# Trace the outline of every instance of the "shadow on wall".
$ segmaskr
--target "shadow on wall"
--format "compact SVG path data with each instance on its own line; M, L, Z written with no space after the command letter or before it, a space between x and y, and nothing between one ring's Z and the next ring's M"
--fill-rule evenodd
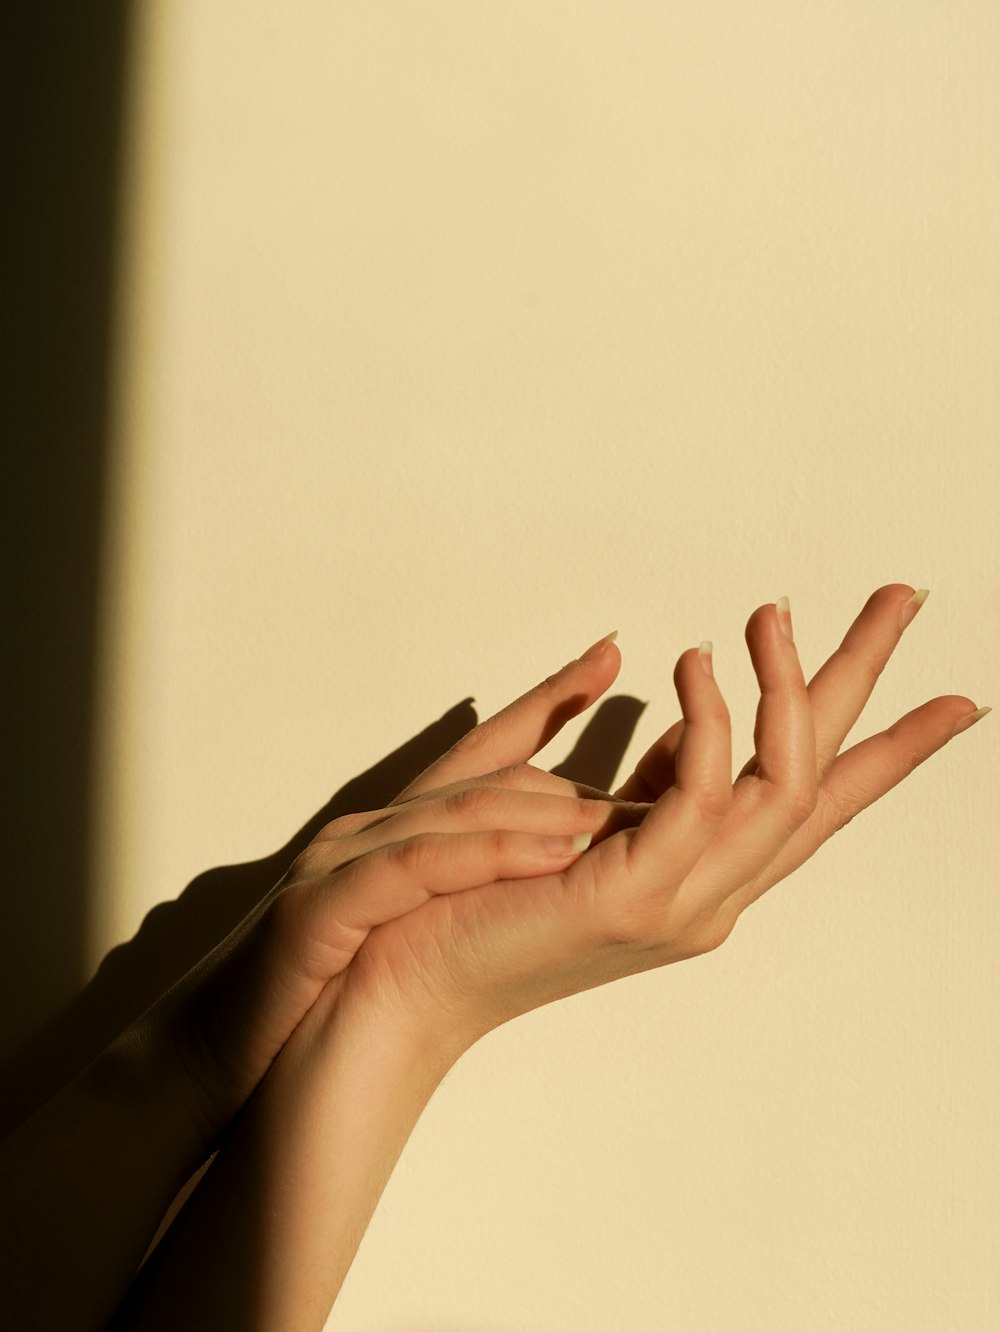
M3 417L10 439L4 452L8 589L6 660L11 679L7 694L7 753L14 778L6 812L5 886L0 895L0 1137L73 1075L233 927L279 878L322 825L340 814L381 807L477 721L470 698L339 791L279 852L256 862L205 871L176 900L153 909L132 941L112 951L87 986L85 948L90 882L98 598L110 425L115 270L128 66L135 11L131 0L84 6L72 0L10 0L0 7L0 41L8 58L7 236L0 250L7 335L1 356L6 373ZM637 700L619 697L603 702L558 774L608 790L643 707Z
M414 778L477 724L477 716L468 697L361 775L348 782L277 851L259 860L207 870L195 878L177 899L152 908L131 940L111 950L80 995L0 1066L0 1138L7 1133L90 1062L120 1032L227 935L281 878L295 858L327 823L342 815L386 807ZM645 705L632 697L620 696L602 701L565 760L551 771L567 779L603 791L610 789Z
M108 436L115 257L125 89L132 14L131 0L113 0L99 5L8 0L0 9L0 42L6 58L5 240L0 250L5 321L3 405L6 575L9 598L5 627L7 757L12 779L5 820L4 888L0 900L0 1058L49 1019L83 984L89 853L97 598Z

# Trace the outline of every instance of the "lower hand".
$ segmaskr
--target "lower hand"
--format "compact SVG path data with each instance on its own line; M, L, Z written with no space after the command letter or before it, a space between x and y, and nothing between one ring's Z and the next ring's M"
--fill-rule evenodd
M605 692L617 673L621 657L608 645L603 652L575 660L467 735L384 809L343 816L326 825L293 863L284 877L226 939L178 982L140 1020L153 1025L155 1048L162 1048L165 1033L177 1052L194 1114L207 1145L213 1142L256 1088L285 1042L331 979L343 973L373 928L417 910L432 897L462 892L502 880L525 879L563 870L581 854L572 839L600 839L641 819L650 805L619 800L537 769L526 762L566 724Z

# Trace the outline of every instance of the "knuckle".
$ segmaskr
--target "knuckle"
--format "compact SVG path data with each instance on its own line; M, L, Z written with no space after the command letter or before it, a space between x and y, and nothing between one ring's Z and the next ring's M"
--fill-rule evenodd
M393 844L390 853L391 857L403 872L419 877L431 868L438 856L440 839L435 834L418 834Z
M878 682L885 665L885 661L880 661L872 657L870 652L856 649L843 648L843 653L850 660L852 672L861 677L870 693Z
M377 811L361 811L342 815L335 818L321 829L319 836L326 839L332 839L347 836L364 827L377 817Z
M501 817L507 804L507 800L504 793L491 786L480 786L469 791L468 812L480 819L492 820Z
M851 807L846 801L837 797L826 788L820 788L820 799L824 812L824 821L830 829L831 833L840 831L848 825L855 816L857 809Z
M514 839L511 833L503 830L494 829L486 834L486 847L488 855L495 861L501 861L510 854L514 846Z
M335 860L328 845L321 842L314 842L307 846L295 857L290 868L289 875L292 880L309 879L326 872Z
M724 944L732 932L739 914L738 910L726 905L703 911L690 921L680 935L679 946L685 959L701 956L714 951Z
M818 800L818 788L814 785L804 788L799 788L789 791L785 797L785 806L789 820L794 827L798 827L812 816L817 806Z
M443 797L443 811L446 817L463 820L476 811L479 800L479 792L477 787L467 787L450 793Z
M733 797L732 786L726 783L721 785L714 785L706 787L698 793L696 798L699 809L710 819L718 819L724 816L730 808Z
M730 913L718 912L700 931L700 954L705 954L717 950L728 940L735 926L737 916Z
M498 785L505 788L512 788L516 790L530 789L533 770L529 763L522 762L500 768L493 773L492 780Z
M547 696L556 690L559 684L561 672L554 672L546 677L538 684L532 692L537 696Z

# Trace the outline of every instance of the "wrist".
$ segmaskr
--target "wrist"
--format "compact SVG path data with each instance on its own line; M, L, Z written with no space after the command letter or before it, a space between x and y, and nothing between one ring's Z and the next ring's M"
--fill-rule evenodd
M383 1007L365 1005L335 981L329 982L282 1048L256 1094L234 1124L214 1162L142 1270L129 1296L126 1326L187 1327L213 1327L316 1327L332 1306L385 1185L418 1119L453 1062L454 1048L420 1024L394 1021ZM220 1275L251 1271L254 1280L220 1280Z
M412 1077L426 1086L428 1098L460 1058L487 1030L474 1028L469 1009L436 996L410 993L385 986L367 965L368 959L362 947L346 971L328 982L313 1008L311 1030L329 1053L347 1044L358 1050L365 1049L387 1072L416 1070Z

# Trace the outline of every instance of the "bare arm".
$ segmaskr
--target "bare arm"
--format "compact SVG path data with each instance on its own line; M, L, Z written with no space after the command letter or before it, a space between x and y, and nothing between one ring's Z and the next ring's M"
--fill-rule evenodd
M800 667L787 604L760 606L747 623L746 639L761 690L753 759L732 784L730 718L705 652L691 648L679 658L674 675L684 717L647 757L643 786L657 797L638 827L626 827L547 879L501 879L469 891L430 896L426 902L373 930L287 1044L211 1170L141 1275L116 1330L174 1328L321 1329L392 1170L429 1097L455 1059L486 1032L535 1007L636 972L689 959L723 945L742 911L808 859L822 844L981 714L965 696L940 696L911 711L889 728L837 754L906 624L899 617L913 589L891 584L873 595L842 645L807 687ZM494 734L485 727L478 742L457 754L471 776Z
M324 1325L387 1181L424 1107L453 1061L450 1055L399 1024L380 1024L355 1005L337 1003L336 982L331 982L284 1048L200 1184L142 1270L107 1332L177 1330L318 1332Z
M101 1329L130 1282L172 1197L208 1154L190 1099L183 1072L157 1019L147 1014L0 1144L0 1300L5 1326L29 1329Z
M298 1131L285 1143L282 1130L301 1110L305 1143L315 1130L308 1106L321 1104L328 1083L336 1095L345 1142L379 1125L361 1106L387 1107L386 1129L397 1156L420 1105L403 1097L403 1120L395 1119L397 1081L408 1085L415 1066L400 1042L392 1050L352 1038L328 1070L325 1041L305 1075L293 1071L338 990L326 983L344 969L369 930L439 893L456 892L506 876L540 875L571 863L592 833L617 825L620 810L610 798L580 800L573 784L532 769L523 761L609 686L614 663L575 659L499 715L507 743L498 756L515 767L462 780L384 809L338 819L321 830L284 877L233 931L71 1081L0 1143L0 1310L22 1328L59 1328L61 1332L103 1327L127 1291L169 1205L186 1180L197 1185L197 1207L188 1202L180 1219L207 1213L232 1218L229 1250L253 1254L256 1241L242 1181L255 1175L261 1145L298 1149ZM319 994L328 998L285 1057L294 1073L277 1080L278 1088L304 1086L286 1111L287 1092L270 1090L246 1123L259 1125L258 1136L235 1130L248 1168L233 1168L229 1148L201 1179L191 1177L207 1160ZM207 1238L175 1272L189 1304L203 1310L214 1306L207 1286L219 1282L218 1306L225 1311L238 1264L204 1266L220 1236L212 1224ZM396 1155L379 1175L382 1146L373 1168L347 1180L345 1224L354 1225L354 1185L369 1173L375 1185L338 1279L342 1279ZM471 735L491 736L499 723L494 718ZM436 780L448 778L448 764L437 764ZM172 1326L193 1326L194 1311Z

